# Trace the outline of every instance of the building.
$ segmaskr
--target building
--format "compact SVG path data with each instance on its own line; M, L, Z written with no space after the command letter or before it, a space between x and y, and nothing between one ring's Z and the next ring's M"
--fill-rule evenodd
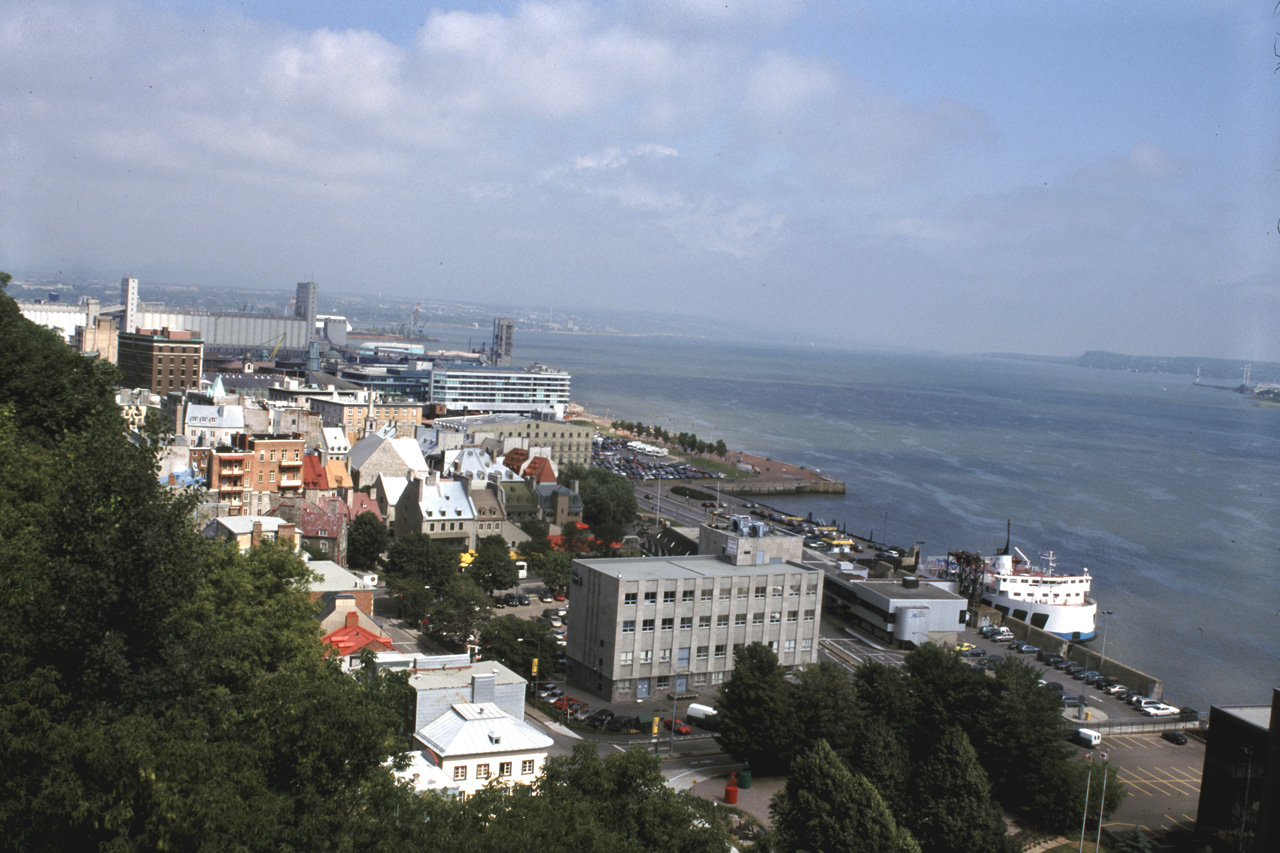
M363 437L392 427L397 434L412 436L423 421L422 403L409 400L388 400L368 392L361 392L353 398L346 396L312 396L307 399L310 409L320 415L323 428L340 428L350 444L354 444Z
M235 543L242 552L246 552L252 547L265 540L275 540L289 543L295 551L299 548L299 535L295 526L277 518L251 515L214 518L204 528L202 532L204 536Z
M253 435L238 433L231 436L231 443L213 448L208 455L206 478L209 491L216 501L224 505L230 515L263 515L284 497L302 496L305 443L301 436Z
M1196 841L1210 851L1247 851L1254 853L1275 851L1280 841L1280 689L1273 689L1271 706L1211 706L1209 721L1209 732L1201 781L1195 829Z
M410 668L409 685L416 693L415 730L419 730L448 711L456 703L493 703L512 718L523 720L528 681L496 661L472 662L467 654L458 655L412 656L406 667L404 661L380 655L378 660L379 667Z
M527 368L485 366L447 361L435 361L432 367L429 403L443 407L450 412L474 412L532 414L538 412L552 412L560 418L570 398L570 375L566 372L539 365Z
M554 740L531 725L506 713L494 703L456 703L439 717L416 732L415 740L423 746L423 756L452 779L460 797L467 798L496 779L502 783L532 785L540 773Z
M146 388L157 394L199 388L203 367L203 340L194 333L164 329L140 329L136 332L121 332L118 337L117 353L123 386L133 388Z
M701 693L715 688L731 674L736 650L757 641L768 645L787 669L816 663L824 573L781 557L800 547L797 536L767 536L775 541L762 544L760 536L739 530L717 532L711 538L724 553L703 553L688 557L655 557L574 561L571 583L574 615L567 637L568 680L613 702L639 701L655 695Z
M967 599L958 594L958 581L923 582L914 576L877 579L827 577L826 598L833 611L850 619L873 637L897 648L909 649L927 642L955 644L966 625Z
M461 550L474 550L477 542L477 521L466 485L459 481L441 479L434 475L423 477L412 474L401 494L395 509L395 537L398 541L411 533L421 533L432 539L444 542Z
M492 365L499 366L510 366L512 362L514 322L511 318L495 318L493 326L493 333L490 357Z
M464 443L470 445L479 444L487 439L496 439L504 444L502 453L522 449L534 458L540 454L531 452L536 448L545 448L545 454L557 467L571 461L590 466L594 426L570 423L566 421L535 418L509 414L490 414L458 417L438 418L433 422L436 429L442 433L459 432L465 435Z
M309 327L314 328L317 316L318 285L313 282L299 282L297 286L294 307L294 316L307 322Z

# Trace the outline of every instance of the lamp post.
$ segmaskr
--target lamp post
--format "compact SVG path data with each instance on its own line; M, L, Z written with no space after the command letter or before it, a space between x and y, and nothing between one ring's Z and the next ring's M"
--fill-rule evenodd
M1107 753L1101 751L1099 755L1102 761L1103 778L1103 782L1100 799L1097 835L1095 843L1095 853L1100 850L1100 841L1103 819L1103 810L1105 806L1105 796L1107 780L1107 770L1109 765Z
M1082 812L1082 823L1079 847L1079 853L1083 853L1083 847L1085 835L1087 819L1087 809L1091 784L1091 778L1093 766L1093 754L1090 753L1085 756L1088 761L1089 765L1086 787L1084 806Z
M1105 660L1107 636L1107 630L1109 626L1109 620L1103 619L1103 634L1102 643L1100 651L1100 659L1098 668L1100 674ZM1104 617L1113 615L1114 611L1107 610L1103 610L1099 613ZM1100 695L1102 691L1100 687L1099 691Z
M674 740L677 721L677 713L679 690L679 679L682 675L687 677L691 673L687 670L676 672L672 695L673 703L671 721L671 730L669 754L674 755Z

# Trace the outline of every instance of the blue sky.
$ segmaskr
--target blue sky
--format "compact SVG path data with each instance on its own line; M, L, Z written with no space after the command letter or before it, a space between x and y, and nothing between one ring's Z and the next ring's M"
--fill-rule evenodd
M1279 96L1271 7L1257 2L981 3L632 0L617 3L53 2L14 0L0 7L0 264L19 275L61 271L173 283L287 288L309 277L326 289L527 306L644 308L707 317L710 323L763 327L779 340L836 339L855 346L1074 354L1090 349L1280 360Z

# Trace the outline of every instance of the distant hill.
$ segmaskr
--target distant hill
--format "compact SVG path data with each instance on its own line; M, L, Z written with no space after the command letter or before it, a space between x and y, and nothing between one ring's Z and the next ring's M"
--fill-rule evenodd
M1245 365L1251 365L1251 381L1269 383L1280 382L1280 363L1216 358L1142 356L1128 355L1103 351L1089 351L1078 357L1051 357L1004 353L987 353L990 357L1070 364L1088 368L1194 376L1199 372L1202 380L1234 384L1242 384Z

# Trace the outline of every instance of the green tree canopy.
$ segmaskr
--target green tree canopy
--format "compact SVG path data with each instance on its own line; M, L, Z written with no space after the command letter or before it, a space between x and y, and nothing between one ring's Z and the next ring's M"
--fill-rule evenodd
M806 667L797 674L792 696L798 730L804 739L801 749L810 747L819 740L825 740L838 755L845 756L858 733L859 725L852 681L843 667L831 662L822 662Z
M494 590L515 587L518 583L518 572L514 560L511 559L509 545L501 535L494 534L483 538L478 542L476 555L465 573L482 589L491 595Z
M357 570L374 571L389 543L389 533L387 527L374 513L367 511L358 515L347 528L347 557L349 565Z
M721 684L718 703L719 729L716 738L724 750L734 757L748 762L752 770L768 776L785 772L793 755L799 735L796 716L784 672L773 651L759 642L746 645L735 653L734 667L730 678Z
M825 741L821 739L794 761L785 787L772 798L770 810L775 830L777 849L786 853L805 851L823 851L827 853L919 853L920 849L907 830L899 826L875 787L864 777L852 773Z
M539 670L544 681L548 661L558 647L557 643L548 624L508 614L491 619L480 630L479 643L486 658L498 660L515 672L532 679L532 660L541 655Z
M913 767L910 784L913 802L902 817L925 853L1013 853L1017 849L1008 837L1000 810L991 797L989 783L973 749L963 731L955 726L947 726L921 742Z
M638 506L635 496L635 488L629 479L602 468L588 467L578 463L567 463L560 468L559 484L568 486L576 481L583 504L583 519L598 539L605 543L620 541L634 521Z
M531 567L536 576L540 578L546 586L556 589L567 587L570 581L573 556L569 552L559 551L549 551L539 556Z

